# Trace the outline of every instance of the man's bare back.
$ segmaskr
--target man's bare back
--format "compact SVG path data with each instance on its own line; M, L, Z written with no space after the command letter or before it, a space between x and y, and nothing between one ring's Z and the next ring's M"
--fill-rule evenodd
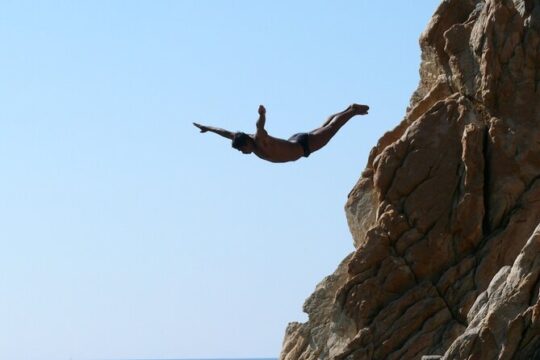
M353 104L343 111L339 113L331 115L322 126L308 133L302 133L296 134L287 140L270 136L264 128L266 119L266 109L261 104L258 111L259 118L256 124L257 129L255 134L247 134L240 132L233 132L223 129L194 123L195 126L200 129L201 133L210 131L233 141L231 146L245 154L253 153L260 158L268 161L277 163L293 161L297 160L303 156L308 157L311 153L316 151L325 146L329 141L346 122L356 115L367 115L369 107L365 105Z

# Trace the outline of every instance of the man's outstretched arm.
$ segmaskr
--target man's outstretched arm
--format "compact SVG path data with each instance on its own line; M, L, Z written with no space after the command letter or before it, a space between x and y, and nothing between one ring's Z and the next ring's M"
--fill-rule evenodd
M264 127L265 126L266 116L266 110L264 106L260 104L258 111L259 115L259 119L257 120L256 127L256 132L255 136L259 138L262 137L267 136L267 133Z
M235 133L227 130L215 127L202 125L197 123L193 123L193 125L200 129L201 134L209 131L231 140L234 138Z

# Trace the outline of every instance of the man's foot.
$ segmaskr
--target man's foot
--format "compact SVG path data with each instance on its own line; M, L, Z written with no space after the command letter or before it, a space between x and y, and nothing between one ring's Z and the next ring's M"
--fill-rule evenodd
M358 104L353 104L349 106L348 110L352 111L357 115L365 115L368 113L369 107L370 106Z

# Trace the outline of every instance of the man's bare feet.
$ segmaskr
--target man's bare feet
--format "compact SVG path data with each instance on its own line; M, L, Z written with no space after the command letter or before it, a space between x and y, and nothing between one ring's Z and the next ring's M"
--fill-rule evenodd
M349 109L353 111L355 114L360 115L365 115L368 113L369 107L370 106L358 104L353 104L349 106Z

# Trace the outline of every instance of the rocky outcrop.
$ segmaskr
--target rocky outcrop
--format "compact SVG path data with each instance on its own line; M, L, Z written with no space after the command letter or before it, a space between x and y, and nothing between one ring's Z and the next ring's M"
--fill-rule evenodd
M310 318L306 324L293 323L287 328L281 360L348 359L419 359L425 355L444 355L444 359L523 359L540 358L539 288L540 250L538 225L540 218L540 0L446 0L440 5L420 40L422 51L421 80L404 119L395 129L384 135L373 149L361 178L349 195L345 210L357 250L342 262L336 273L322 281L304 307Z
M538 227L521 252L512 266L505 266L500 269L491 282L488 288L476 300L469 313L467 329L453 343L445 355L444 359L465 359L471 357L481 359L540 359L540 302L538 294L540 283L540 227Z

